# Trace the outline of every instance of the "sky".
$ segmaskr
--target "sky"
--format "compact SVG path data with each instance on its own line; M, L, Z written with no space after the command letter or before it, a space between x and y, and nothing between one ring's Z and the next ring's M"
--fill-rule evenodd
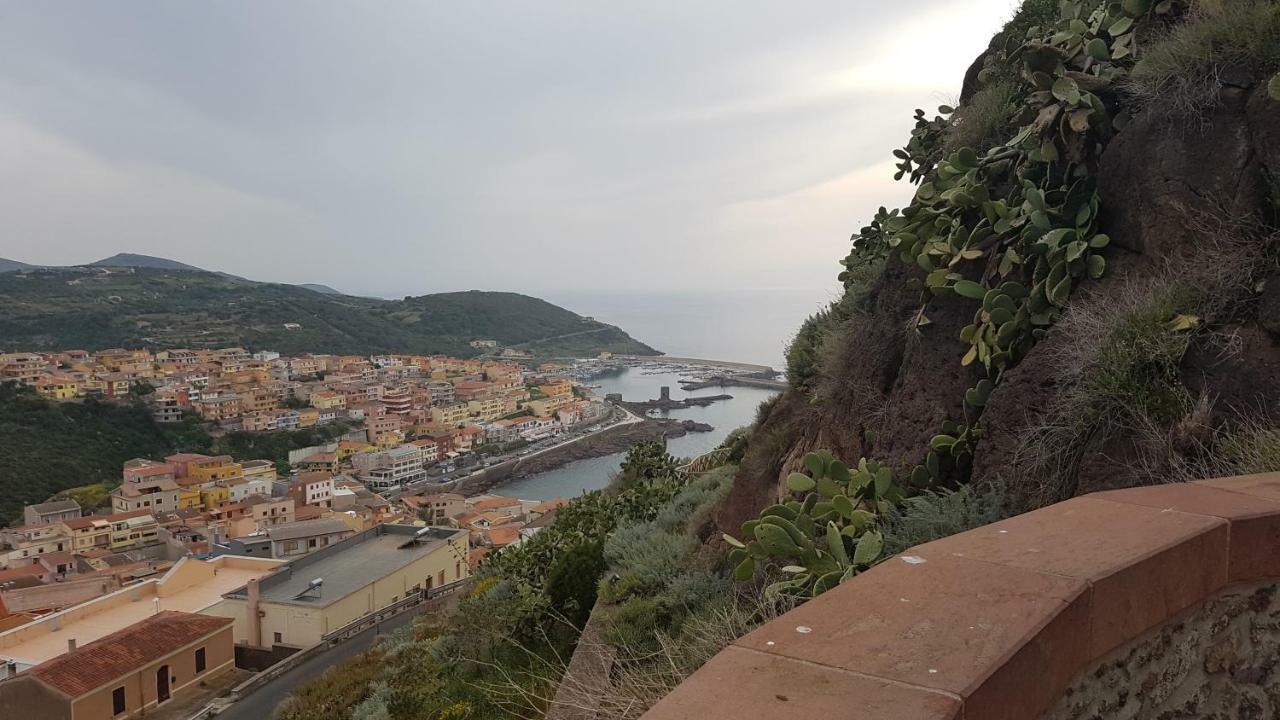
M510 290L551 297L610 292L781 291L830 295L850 236L881 205L902 204L912 188L892 181L892 150L908 139L914 109L954 101L966 68L1010 14L1013 0L808 0L804 2L394 1L40 2L5 2L0 20L0 257L40 264L76 264L124 251L157 255L258 280L325 283L345 292L390 297L460 289Z

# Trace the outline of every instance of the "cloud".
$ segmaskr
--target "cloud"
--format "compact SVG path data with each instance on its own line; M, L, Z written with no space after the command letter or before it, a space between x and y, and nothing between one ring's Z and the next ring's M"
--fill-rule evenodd
M6 158L0 178L0 215L4 215L6 252L46 264L87 263L121 251L174 257L210 269L253 269L252 263L271 263L271 277L284 280L290 276L286 258L268 252L244 258L243 239L266 236L286 241L280 244L303 249L324 227L317 218L299 209L275 200L258 197L168 168L144 164L108 163L61 139L12 117L0 116L0 153Z
M706 2L627 5L571 0L530 4L297 2L139 3L123 7L49 0L17 6L0 26L0 147L7 153L0 174L8 233L0 239L0 256L33 262L77 262L124 251L157 254L258 279L321 282L351 291L388 296L477 287L545 293L565 288L625 290L711 289L775 283L778 274L828 284L853 232L878 205L902 201L910 190L882 172L890 151L908 136L913 108L938 104L956 93L964 70L1008 13L1011 0L880 2L845 0L781 3Z

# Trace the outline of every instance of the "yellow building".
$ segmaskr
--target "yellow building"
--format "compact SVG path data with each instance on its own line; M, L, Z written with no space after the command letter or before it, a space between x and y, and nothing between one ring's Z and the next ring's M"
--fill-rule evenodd
M467 420L470 416L470 409L467 403L454 403L454 404L435 407L431 408L431 414L432 422L446 426L455 426Z
M119 550L136 545L157 542L159 526L153 516L143 511L137 511L111 516L110 550Z
M470 414L483 420L491 420L499 418L506 414L504 411L505 403L502 398L488 398L479 400L471 400L468 404Z
M35 386L39 394L47 398L57 400L68 400L77 397L80 393L79 381L74 377L63 375L55 375L53 376L41 376L35 380Z
M249 479L262 478L271 481L275 481L278 477L277 469L275 464L268 460L250 460L242 462L242 472L244 478Z
M199 488L201 503L204 510L211 510L226 504L230 501L230 492L229 488L221 485L215 485Z
M325 636L380 609L411 596L435 592L469 577L467 559L468 531L459 529L382 524L290 562L283 569L224 596L223 602L202 611L207 614L234 618L235 641L254 647L268 647L278 644L302 648L318 645Z
M301 428L313 427L318 423L320 414L319 410L315 408L303 408L298 411L298 426Z
M243 467L228 455L190 460L187 465L187 472L188 476L204 483L227 478L243 476Z
M538 416L549 416L554 414L554 411L574 401L572 396L560 395L556 395L536 400L531 400L524 403L524 407Z
M321 390L311 394L309 404L313 407L319 409L344 409L346 406L346 395L329 390Z
M572 385L567 381L561 381L537 386L538 391L549 397L560 395L572 395Z
M203 503L200 486L180 486L178 504L180 509L199 509L203 507Z

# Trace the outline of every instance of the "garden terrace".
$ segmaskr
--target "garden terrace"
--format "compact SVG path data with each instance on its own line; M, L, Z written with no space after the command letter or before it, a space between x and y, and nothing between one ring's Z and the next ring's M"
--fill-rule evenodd
M1276 603L1280 564L1280 472L1094 493L909 549L743 637L711 660L645 715L645 720L737 720L744 717L878 718L884 720L1024 720L1028 718L1153 717L1174 706L1194 716L1239 717L1246 707L1267 707L1280 679L1270 660L1280 643L1280 603Z

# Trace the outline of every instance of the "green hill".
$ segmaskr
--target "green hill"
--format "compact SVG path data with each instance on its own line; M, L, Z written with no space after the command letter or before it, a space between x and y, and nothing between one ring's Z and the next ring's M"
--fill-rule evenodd
M297 286L254 282L211 272L138 267L125 269L74 267L40 269L0 274L0 333L5 349L44 349L128 347L207 347L240 346L286 353L317 352L348 354L395 352L472 356L479 352L468 345L474 339L493 339L506 346L533 350L540 357L595 354L601 351L635 354L657 354L616 327L591 320L539 299L513 293L472 291L408 297L395 301L321 293Z
M88 510L92 503L105 503L108 490L120 482L122 463L138 456L159 459L175 452L196 452L231 455L238 459L269 459L284 470L290 450L322 444L341 436L351 426L341 422L299 430L264 433L233 432L212 437L194 416L176 424L156 424L142 402L121 404L86 400L78 402L53 402L40 397L29 387L0 382L0 526L19 517L23 505L41 502L58 493L68 492Z

